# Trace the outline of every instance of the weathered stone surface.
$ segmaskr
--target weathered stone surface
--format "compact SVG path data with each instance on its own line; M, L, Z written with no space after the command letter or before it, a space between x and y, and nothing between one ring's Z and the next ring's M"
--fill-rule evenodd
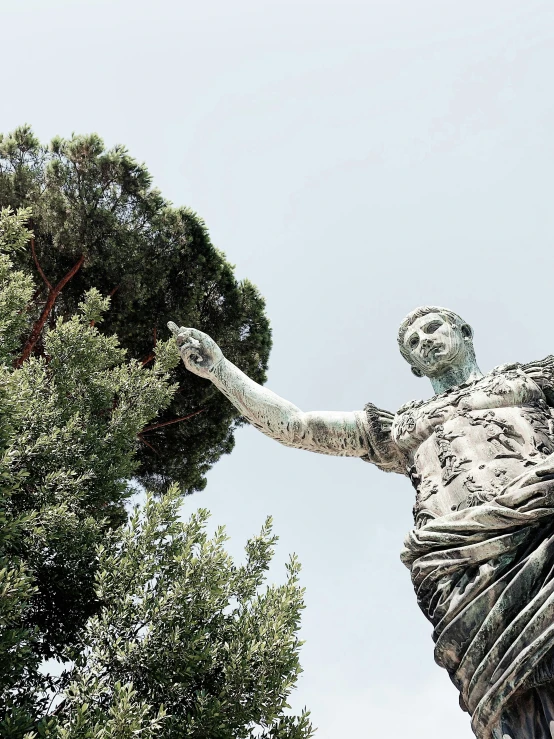
M257 429L283 444L325 454L358 457L383 469L407 475L415 488L414 528L407 536L401 558L409 568L420 607L434 626L435 657L460 691L460 706L471 714L473 731L479 739L542 739L554 737L554 357L526 365L504 365L483 376L476 363L471 329L457 314L442 308L424 307L414 311L400 324L399 349L417 376L430 378L435 394L429 401L411 401L393 414L369 404L360 412L304 412L248 378L225 358L215 343L202 332L170 325L180 343L182 359L189 370L210 379Z

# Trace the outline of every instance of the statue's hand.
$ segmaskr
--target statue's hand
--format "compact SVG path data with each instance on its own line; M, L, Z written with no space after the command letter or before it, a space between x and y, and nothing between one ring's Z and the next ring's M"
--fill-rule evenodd
M172 332L179 347L181 357L186 368L195 374L205 378L209 378L211 372L224 357L222 351L212 338L198 329L179 327L174 322L168 322L168 327Z

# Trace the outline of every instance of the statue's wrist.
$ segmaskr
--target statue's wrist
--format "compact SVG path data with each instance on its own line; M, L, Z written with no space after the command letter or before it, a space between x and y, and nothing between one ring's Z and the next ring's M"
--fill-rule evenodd
M210 368L209 373L211 375L211 379L217 384L217 379L220 379L224 372L228 363L224 355L222 355L218 361Z

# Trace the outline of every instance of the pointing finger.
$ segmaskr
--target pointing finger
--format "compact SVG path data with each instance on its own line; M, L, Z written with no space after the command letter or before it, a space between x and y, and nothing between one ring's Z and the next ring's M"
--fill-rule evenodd
M193 336L195 332L195 330L191 328L180 327L176 327L176 331L172 330L174 337L176 341L179 346L183 344L187 340ZM174 323L173 326L177 326Z

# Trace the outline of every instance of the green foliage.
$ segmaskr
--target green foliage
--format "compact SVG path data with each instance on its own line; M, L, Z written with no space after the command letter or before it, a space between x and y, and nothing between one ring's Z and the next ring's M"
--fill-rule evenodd
M61 316L45 331L42 356L34 356L17 369L13 365L13 350L21 333L27 331L32 319L27 309L34 287L29 276L14 268L11 260L30 236L24 224L29 212L13 213L5 209L0 215L0 325L0 696L0 737L19 737L45 706L47 680L38 670L42 658L61 657L71 645L77 644L80 630L98 607L94 591L94 578L97 565L97 547L111 528L126 521L125 502L131 492L127 482L137 467L138 432L170 403L176 387L169 379L169 372L179 360L173 341L159 343L159 357L148 370L135 360L128 361L116 337L101 334L96 326L108 304L95 289L86 294L77 314L65 320Z
M20 209L15 213L10 206L0 209L0 251L5 252L11 252L20 251L26 248L31 237L32 233L25 227L31 216L31 208Z
M148 362L157 340L168 336L166 322L172 320L207 331L221 345L228 357L257 381L264 381L271 340L263 300L251 282L237 282L232 267L210 241L205 225L189 208L173 208L151 185L151 177L145 166L136 162L121 145L107 151L98 135L54 139L48 147L40 144L27 125L0 139L0 207L32 207L36 263L28 244L14 256L20 269L34 277L38 291L31 303L31 317L36 321L51 291L38 274L38 264L53 288L84 257L84 261L57 298L51 316L67 318L75 313L82 295L94 287L103 295L112 295L110 307L104 314L103 329L107 335L115 333L132 358ZM136 475L151 486L164 490L171 481L180 482L188 492L205 487L205 473L222 454L233 449L233 428L240 422L236 410L216 393L209 382L188 373L180 364L170 371L179 388L169 407L160 414L156 427L143 434ZM39 356L43 347L42 338L33 346ZM166 422L187 417L198 410L202 412L175 424Z
M24 210L14 213L10 207L0 209L0 362L4 365L10 362L13 354L18 348L20 344L20 337L28 325L28 318L25 310L31 299L33 291L33 284L31 278L20 271L13 273L13 265L10 255L22 250L27 246L31 234L25 226L30 216L30 210Z
M24 224L29 213L4 210L0 216L0 377L0 736L4 739L243 739L308 739L312 733L308 714L289 716L287 700L300 672L298 631L303 603L296 559L290 561L285 585L263 588L275 541L269 519L259 535L247 543L245 564L236 566L224 549L225 535L220 529L211 540L206 533L207 512L201 510L185 523L178 518L184 495L174 484L161 497L149 494L143 508L136 508L128 524L125 504L133 490L127 481L138 471L137 451L140 432L171 403L178 386L171 379L179 358L174 340L157 341L155 361L146 366L128 356L115 336L98 330L110 308L110 300L92 287L71 313L56 313L43 332L40 352L14 367L14 337L28 332L34 316L27 310L34 287L31 278L11 262L30 236ZM41 669L45 658L54 658L66 667L57 678Z
M99 551L99 568L96 580L96 594L103 608L89 621L84 639L86 649L75 668L60 717L60 737L132 736L119 727L117 732L102 734L118 714L141 736L158 736L164 739L245 739L256 736L267 739L307 739L312 733L307 713L297 718L286 716L287 698L300 672L298 631L304 595L298 584L298 562L291 558L286 584L261 590L276 539L268 519L259 536L246 543L246 563L237 567L224 549L225 533L219 529L211 540L206 533L207 511L201 510L184 523L178 518L183 495L174 486L160 500L149 494L143 508L136 508L128 526L113 533ZM93 733L83 733L78 724L97 727Z
M119 347L116 337L103 335L89 321L91 315L98 316L103 304L96 291L91 291L81 306L81 312L66 321L60 317L44 337L44 357L33 357L9 375L10 394L15 400L12 414L13 434L8 451L8 472L13 475L24 474L27 482L12 496L11 506L15 515L36 511L36 524L29 535L26 559L35 574L38 591L33 603L32 624L40 629L42 654L48 657L56 656L63 645L70 642L94 607L93 587L95 548L107 528L121 524L126 518L124 503L129 494L127 481L136 469L137 435L150 419L169 404L175 388L168 380L167 345L160 344L163 360L147 370L134 360L125 361L125 351ZM174 351L174 364L179 359Z
M22 554L22 540L35 523L36 517L33 511L15 511L13 501L26 480L26 471L12 469L13 449L11 445L16 435L18 403L13 394L10 360L12 351L17 345L18 335L26 325L25 308L33 291L30 278L14 270L9 254L24 246L30 235L24 225L29 212L14 213L7 208L0 211L0 693L4 703L6 716L0 715L0 735L10 736L2 720L9 714L10 730L18 731L28 724L29 712L38 700L36 693L42 684L38 669L40 658L36 649L37 635L32 625L27 620L30 604L38 592Z

